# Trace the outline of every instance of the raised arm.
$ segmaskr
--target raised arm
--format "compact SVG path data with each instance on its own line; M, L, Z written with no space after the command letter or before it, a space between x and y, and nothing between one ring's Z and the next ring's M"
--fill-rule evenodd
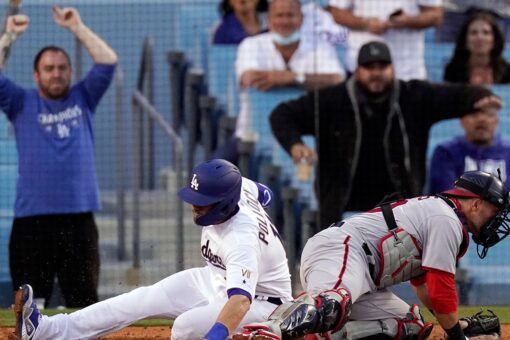
M29 17L25 15L19 14L7 17L5 32L0 38L0 70L3 69L7 58L10 47L17 38L19 36L28 28L29 22Z
M85 46L95 63L100 64L116 64L118 59L117 55L113 49L103 40L87 26L82 21L79 13L77 9L69 7L61 8L54 6L53 9L53 16L55 23L62 27L70 30L81 43Z

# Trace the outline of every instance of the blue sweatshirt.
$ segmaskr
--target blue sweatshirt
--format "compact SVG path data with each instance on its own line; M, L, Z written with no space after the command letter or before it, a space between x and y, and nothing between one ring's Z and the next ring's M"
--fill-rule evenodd
M452 188L455 180L465 171L480 170L495 174L497 174L497 168L501 169L501 176L508 188L510 175L510 144L502 140L500 136L496 136L492 144L486 147L480 147L471 143L466 140L465 136L459 136L447 142L438 145L434 151L430 162L429 173L429 193L434 194Z
M37 89L25 89L17 85L0 73L0 107L14 126L19 162L17 189L14 211L16 217L52 214L76 213L94 211L100 207L94 157L93 116L99 101L106 91L113 78L115 65L95 65L83 80L72 86L67 96L60 100L46 100L39 95Z

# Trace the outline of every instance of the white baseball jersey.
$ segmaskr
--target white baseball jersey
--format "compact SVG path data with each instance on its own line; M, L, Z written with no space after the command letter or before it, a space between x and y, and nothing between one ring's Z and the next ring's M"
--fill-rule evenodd
M240 331L245 324L265 321L276 307L274 300L279 298L282 302L291 301L291 282L285 252L276 230L260 203L267 204L270 200L263 187L248 179L243 178L239 211L224 223L203 228L201 250L207 266L189 269L172 275L151 286L139 288L127 293L100 302L70 314L59 314L51 317L43 316L34 339L63 340L96 338L123 328L138 320L148 318L173 318L172 339L203 339L214 323L231 294L249 295L252 299L251 307L236 331ZM259 198L259 193L265 196Z
M347 40L346 63L347 69L352 72L356 68L357 64L358 51L363 44L375 40L383 41L388 44L392 56L397 78L405 80L414 79L426 79L425 58L425 51L424 34L422 29L405 29L390 29L380 35L373 34L369 32L352 30L349 35ZM333 0L329 0L329 6L336 7L342 9L352 9L354 15L366 18L372 17L387 21L391 13L401 10L408 15L414 16L420 14L420 6L424 6L437 7L442 5L442 0Z
M225 279L225 284L228 291L241 289L249 293L253 298L255 295L291 299L291 281L285 252L278 232L261 205L258 199L259 192L255 183L249 179L243 178L243 182L239 207L239 212L222 224L204 227L202 234L201 248L202 254L208 265L218 276Z
M371 320L392 317L404 317L410 307L388 290L377 290L372 275L376 277L380 264L380 254L379 245L381 238L389 234L389 229L379 208L368 212L355 215L345 220L341 227L331 227L320 232L310 239L303 250L301 264L301 283L306 291L315 292L333 288L344 287L351 292L353 303L353 313L352 320ZM455 274L456 257L462 256L467 245L460 247L468 241L467 232L456 213L443 199L433 196L424 196L402 201L392 206L397 226L404 229L415 238L418 247L422 249L422 267L435 269ZM377 271L371 275L368 263L373 263ZM363 249L365 242L373 256L369 257ZM376 294L380 298L373 298Z

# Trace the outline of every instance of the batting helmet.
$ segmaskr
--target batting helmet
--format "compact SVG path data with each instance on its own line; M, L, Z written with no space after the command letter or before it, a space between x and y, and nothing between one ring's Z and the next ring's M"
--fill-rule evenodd
M505 186L499 174L499 178L489 173L481 171L470 171L464 173L460 178L455 181L453 189L443 192L444 195L449 196L471 198L481 198L497 206L500 210L496 215L481 228L480 234L476 238L473 234L473 239L477 246L477 251L480 258L484 258L486 256L488 249L505 238L510 232L510 221L508 217L510 210L510 201L509 192Z
M242 177L238 168L228 161L221 159L215 159L198 164L193 170L189 183L178 192L178 196L184 201L195 206L206 206L213 205L212 209L205 214L196 218L195 222L199 225L206 226L221 222L230 216L236 210L240 197L242 181Z

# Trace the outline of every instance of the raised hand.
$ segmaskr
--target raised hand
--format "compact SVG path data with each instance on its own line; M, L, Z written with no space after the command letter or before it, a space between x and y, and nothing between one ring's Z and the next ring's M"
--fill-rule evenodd
M6 28L6 32L11 33L15 33L16 35L20 35L28 28L29 22L29 17L26 15L20 14L16 14L18 15L13 15L8 17L7 19Z
M80 15L77 9L70 7L61 8L54 5L52 9L53 11L53 18L56 24L62 27L70 29L76 27L82 23Z
M503 103L501 99L495 95L491 95L480 99L473 104L474 108L484 110L493 107L499 109L503 108Z

